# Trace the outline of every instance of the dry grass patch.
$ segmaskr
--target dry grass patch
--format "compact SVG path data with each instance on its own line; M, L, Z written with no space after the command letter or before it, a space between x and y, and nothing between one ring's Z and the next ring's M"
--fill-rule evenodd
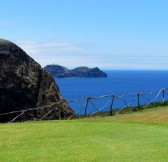
M129 114L117 115L113 117L113 120L122 121L138 122L153 123L159 123L161 124L166 123L164 124L168 123L168 107L165 107L163 108L160 107L156 109L149 109L138 112L134 112Z

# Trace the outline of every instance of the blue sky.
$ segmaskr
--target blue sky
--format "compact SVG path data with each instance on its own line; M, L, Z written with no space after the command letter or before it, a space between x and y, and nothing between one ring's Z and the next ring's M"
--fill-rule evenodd
M0 37L14 42L21 47L32 57L43 66L53 63L63 65L70 68L81 66L86 66L93 67L97 66L103 69L117 69L146 70L168 70L168 1L166 0L0 0L1 7L0 14Z

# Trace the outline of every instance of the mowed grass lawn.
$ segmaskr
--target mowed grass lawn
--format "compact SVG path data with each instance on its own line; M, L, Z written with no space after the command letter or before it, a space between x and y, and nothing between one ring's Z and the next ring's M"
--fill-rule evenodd
M110 161L129 161L127 162L145 161L168 162L168 123L166 119L168 118L168 107L166 108L162 108L155 110L149 110L147 111L113 117L98 118L63 121L50 121L32 122L8 124L0 124L0 162L50 162L69 161L76 162L81 161L86 162L91 161L95 162L99 161L103 162Z

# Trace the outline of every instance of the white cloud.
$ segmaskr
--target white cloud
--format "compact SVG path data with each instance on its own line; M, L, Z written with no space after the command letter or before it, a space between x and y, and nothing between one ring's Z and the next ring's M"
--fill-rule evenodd
M72 51L81 51L82 49L82 48L76 45L68 43L64 43L50 42L43 42L27 41L16 41L15 43L21 47L21 48L28 53L33 54L44 54L44 52L50 53L50 54L59 52Z
M74 64L74 62L80 62L81 58L82 59L80 55L84 50L84 48L74 44L65 42L61 43L57 42L45 42L27 41L13 41L20 47L29 55L39 63L43 66L54 63L62 65L65 65Z
M168 69L167 62L167 51L166 49L160 53L163 53L159 55L158 56L159 50L154 49L150 51L142 50L139 53L138 50L133 49L129 51L125 50L119 51L111 49L109 53L108 52L100 49L102 48L98 46L96 50L91 47L87 48L86 45L79 46L71 43L63 42L48 42L26 41L15 41L15 43L19 46L29 55L39 63L43 66L45 66L49 64L59 64L65 66L69 68L73 68L78 66L99 67L105 69Z
M4 22L0 22L0 27L5 27L10 25L10 22L6 21L2 21Z

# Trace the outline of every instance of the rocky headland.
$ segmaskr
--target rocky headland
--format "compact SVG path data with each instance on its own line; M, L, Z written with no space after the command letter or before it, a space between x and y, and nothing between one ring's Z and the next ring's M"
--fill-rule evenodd
M59 78L65 78L76 77L93 78L107 77L107 74L99 69L98 67L93 68L89 68L84 66L75 68L75 69L70 70L67 68L63 66L57 65L47 65L44 69L50 74L54 77Z
M52 77L36 62L29 56L19 47L13 43L6 40L0 39L0 114L8 113L10 112L24 110L29 110L27 109L42 107L42 108L37 109L29 111L25 111L17 120L23 120L48 119L58 119L64 117L70 116L73 112L73 111L68 104L64 99L60 93L59 88ZM16 116L20 114L20 112L16 113L12 113L8 115L0 115L0 122L5 122L10 121Z

